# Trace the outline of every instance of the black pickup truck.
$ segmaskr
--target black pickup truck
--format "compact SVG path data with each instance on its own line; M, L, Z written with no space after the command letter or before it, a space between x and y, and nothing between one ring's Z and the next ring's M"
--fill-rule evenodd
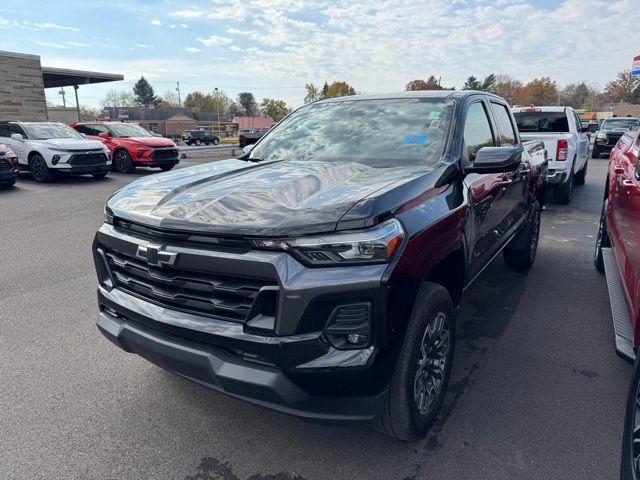
M253 403L314 421L338 423L375 423L380 431L406 441L424 435L436 416L445 395L453 358L456 309L463 291L501 251L508 266L522 272L530 268L536 255L546 175L546 154L541 142L522 144L507 103L499 97L479 92L413 92L391 95L345 97L317 102L298 109L262 138L250 152L239 158L201 165L138 180L119 190L107 201L105 222L94 239L93 250L99 283L97 327L115 345L207 387Z

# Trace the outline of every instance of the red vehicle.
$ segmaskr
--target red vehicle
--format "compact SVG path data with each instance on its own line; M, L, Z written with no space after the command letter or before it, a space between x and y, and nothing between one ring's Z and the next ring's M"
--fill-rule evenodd
M0 188L7 188L12 187L15 183L19 172L18 159L14 152L4 144L0 144Z
M110 149L112 156L112 168L116 171L122 173L132 173L137 166L152 167L158 167L164 171L171 170L179 161L178 148L174 142L168 139L154 135L137 124L118 122L82 122L69 125L90 139L96 139L101 141Z
M622 453L621 480L635 480L640 478L640 355L635 354L640 344L640 246L638 241L640 237L640 162L638 162L638 148L640 144L640 131L628 131L620 138L611 151L604 198L595 251L595 263L598 270L606 274L615 334L616 351L622 358L635 363L635 370L627 401Z

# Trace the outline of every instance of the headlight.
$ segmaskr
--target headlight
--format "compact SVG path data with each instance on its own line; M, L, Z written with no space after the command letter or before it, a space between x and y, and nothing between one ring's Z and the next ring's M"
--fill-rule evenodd
M606 139L607 137L606 133L604 132L598 132L596 136L597 139Z
M352 265L357 264L386 263L392 260L402 242L404 235L400 222L392 219L370 229L310 237L303 237L292 239L256 239L252 240L253 245L258 248L271 249L287 251L304 263L315 266Z

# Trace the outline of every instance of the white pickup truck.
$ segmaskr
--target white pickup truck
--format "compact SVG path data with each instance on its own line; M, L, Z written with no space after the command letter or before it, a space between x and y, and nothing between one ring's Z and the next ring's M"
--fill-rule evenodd
M17 156L20 169L30 171L34 179L39 182L48 182L54 179L54 173L67 174L91 174L98 179L107 175L111 166L111 157L108 148L99 141L95 140L89 140L68 126L57 122L22 122L0 121L0 142L10 147Z
M585 132L589 129L582 127L578 116L573 108L560 106L547 106L543 107L512 108L522 140L534 140L544 142L549 161L548 170L548 183L553 186L554 202L562 204L570 203L573 185L584 185L588 166L589 138Z

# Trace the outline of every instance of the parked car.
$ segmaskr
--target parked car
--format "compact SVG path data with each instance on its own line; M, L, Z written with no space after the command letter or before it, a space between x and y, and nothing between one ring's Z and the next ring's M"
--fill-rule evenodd
M11 148L18 158L20 169L30 171L34 179L39 182L48 182L52 180L54 173L67 174L90 174L97 178L106 176L111 165L111 159L109 151L101 142L87 139L68 126L57 122L20 122L0 121L0 142Z
M19 171L18 159L14 152L4 144L0 144L0 188L9 188L13 186L17 179Z
M636 118L624 118L614 117L604 121L599 131L597 132L592 152L592 158L599 158L601 154L610 152L624 133L630 130L637 130L640 125L640 120Z
M209 145L211 144L216 145L220 142L219 137L211 132L204 130L187 130L183 132L183 136L184 142L188 145Z
M158 167L164 171L171 170L179 161L178 147L173 141L153 134L135 123L112 122L79 122L70 125L87 138L96 139L102 142L111 152L113 159L113 169L121 173L132 173L137 166L150 167Z
M238 141L240 148L244 148L248 145L254 144L264 136L269 130L267 127L262 129L240 129L238 135Z
M588 129L581 126L580 120L573 108L560 106L518 108L512 109L516 119L519 131L523 140L534 140L543 141L549 157L549 184L553 186L554 201L561 204L570 204L573 186L585 184L588 165L588 158L589 140L586 133Z
M639 393L640 365L636 351L640 344L640 258L638 246L638 233L640 229L640 162L638 162L638 147L640 143L640 132L627 130L617 142L610 155L601 215L597 237L594 260L597 269L606 274L614 331L616 353L630 362L635 362L635 369L629 393L626 412L622 450L621 479L626 480L634 480L640 477L640 398Z
M276 126L256 147L240 158L200 165L156 178L139 179L113 194L105 207L106 221L96 234L93 250L99 283L97 328L115 345L210 388L269 408L311 420L344 423L375 423L382 432L406 441L423 435L435 419L447 389L455 341L455 312L463 291L501 251L508 266L522 272L532 267L537 250L547 162L542 142L522 143L506 101L494 95L470 91L415 91L392 95L343 97L305 105Z

